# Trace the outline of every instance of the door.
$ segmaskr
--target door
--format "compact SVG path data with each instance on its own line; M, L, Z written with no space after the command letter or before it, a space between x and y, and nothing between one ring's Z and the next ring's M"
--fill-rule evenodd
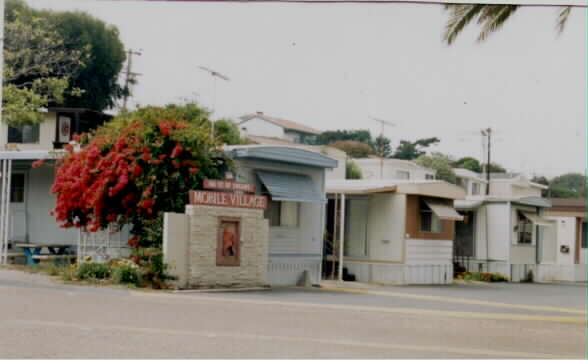
M475 223L475 213L470 211L466 212L459 212L464 217L464 221L455 221L455 232L454 255L458 257L474 257Z
M364 257L368 255L367 246L367 230L368 208L368 198L356 198L347 200L346 204L345 225L344 255L351 257Z
M9 239L12 243L19 242L26 242L27 238L26 215L26 186L27 178L25 172L13 172L11 178L10 201L10 216Z

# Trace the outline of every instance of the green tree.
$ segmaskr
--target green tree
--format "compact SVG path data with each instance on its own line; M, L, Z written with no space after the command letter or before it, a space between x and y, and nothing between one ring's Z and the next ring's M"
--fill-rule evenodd
M328 144L328 146L336 148L346 153L349 157L354 158L365 158L369 156L374 154L373 148L366 144L361 142L350 140L340 140Z
M118 81L126 55L117 29L90 15L82 12L59 12L31 9L22 0L8 0L6 4L6 20L5 29L12 22L19 18L28 24L38 23L51 30L53 38L51 42L59 47L53 46L54 52L60 51L64 54L73 54L80 53L85 55L82 66L67 72L59 67L51 66L42 74L34 73L13 81L14 84L26 83L40 78L68 76L68 86L83 91L73 92L64 92L62 98L50 99L49 103L53 105L58 104L70 107L81 107L99 111L113 107L124 92Z
M586 176L580 173L568 173L563 175L555 177L550 181L548 193L552 197L577 198L581 198L586 196L586 183L587 179Z
M451 165L456 168L463 168L477 173L481 173L482 172L482 168L480 162L476 159L472 157L463 157L458 160Z
M38 111L52 102L62 103L67 93L79 95L79 89L70 89L70 76L78 72L87 56L87 49L69 50L63 40L53 26L46 19L36 16L21 4L20 7L9 12L4 24L4 42L3 105L2 110L3 120L10 125L17 126L24 124L43 122L44 116Z
M346 161L346 179L362 179L363 176L360 168L357 164L357 163L350 159Z
M449 18L446 24L443 40L450 45L455 41L458 35L462 32L465 27L473 21L477 22L482 27L478 37L478 41L484 41L492 33L500 29L513 15L521 6L519 5L507 5L469 4L449 4L444 7L449 13ZM562 7L557 20L558 32L562 32L571 12L571 5Z
M413 142L405 140L401 140L399 145L392 156L392 158L407 160L412 160L416 159L422 155L426 153L425 149L431 146L439 143L441 141L436 137L429 138L419 139Z
M242 142L239 129L236 123L230 120L226 119L221 119L214 122L214 129L215 135L220 142L224 144L231 145L236 145L244 143Z
M333 130L331 131L326 131L317 136L316 145L326 145L338 141L346 141L348 140L360 142L368 145L373 147L373 141L369 130Z
M126 53L117 28L102 21L86 13L80 12L42 12L55 27L69 50L89 48L89 57L85 62L84 66L71 80L71 86L79 88L85 92L79 96L66 95L64 104L69 107L76 107L87 108L97 111L102 111L115 106L117 101L123 96L123 89L119 84L119 76L126 58Z
M492 164L491 162L488 168L490 173L507 173L507 171L504 167L499 164L493 162Z
M455 173L451 165L453 161L450 157L441 153L436 152L429 155L421 155L416 161L416 163L424 167L430 168L436 170L436 178L440 180L444 180L450 183L455 184L457 183L457 178Z
M384 136L381 135L376 138L374 145L375 151L376 149L376 154L380 157L387 158L391 156L392 152L391 148L390 139Z

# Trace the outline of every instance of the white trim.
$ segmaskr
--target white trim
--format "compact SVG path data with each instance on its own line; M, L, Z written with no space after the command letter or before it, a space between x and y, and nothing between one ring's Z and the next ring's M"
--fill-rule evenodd
M0 160L42 160L47 159L56 158L65 154L65 150L28 150L24 151L0 151Z

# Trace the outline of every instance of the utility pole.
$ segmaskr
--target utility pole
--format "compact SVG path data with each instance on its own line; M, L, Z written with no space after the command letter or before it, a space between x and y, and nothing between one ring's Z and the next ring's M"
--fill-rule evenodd
M219 78L228 82L231 80L226 76L220 73L209 68L203 66L199 66L200 69L209 73L213 78L213 102L212 111L214 112L216 105L216 79ZM211 117L210 121L211 123L211 139L214 138L214 122Z
M486 191L486 195L489 195L490 191L490 173L491 151L491 138L492 130L489 126L489 128L481 130L481 134L486 137L487 151L487 160L485 166L486 178L487 182Z
M124 89L125 91L123 101L123 110L127 112L127 101L130 94L129 86L133 78L142 75L131 71L132 69L132 58L134 54L139 56L143 54L138 51L134 51L130 48L127 52L127 65L125 75L125 85Z
M384 127L387 126L391 126L391 127L395 126L395 124L389 121L384 120L369 116L370 118L371 119L375 121L380 123L381 125L380 141L381 141L379 152L380 160L380 178L382 181L383 177L383 159L384 153L383 155L384 137Z

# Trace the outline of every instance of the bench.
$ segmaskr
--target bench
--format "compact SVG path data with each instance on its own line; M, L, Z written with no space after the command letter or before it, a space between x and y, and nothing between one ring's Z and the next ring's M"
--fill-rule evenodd
M33 255L32 257L34 260L41 261L52 261L56 264L64 264L71 263L71 260L76 258L77 256L76 255L62 254L41 254L37 255Z

